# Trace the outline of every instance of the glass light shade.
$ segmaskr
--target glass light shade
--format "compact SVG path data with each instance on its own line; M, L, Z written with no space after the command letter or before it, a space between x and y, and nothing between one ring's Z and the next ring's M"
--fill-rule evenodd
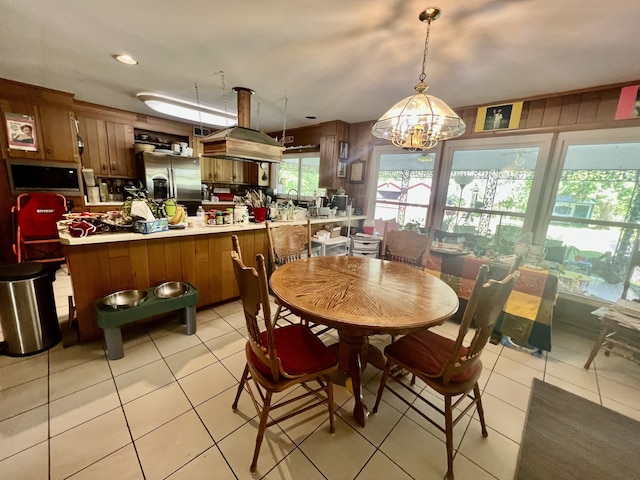
M152 109L161 113L183 119L212 126L234 126L237 122L237 116L214 108L203 105L199 105L189 101L163 95L151 93L141 93L137 95L139 99Z
M372 128L372 136L389 140L396 146L411 151L420 151L432 148L440 141L456 137L464 133L466 126L464 122L445 102L438 98L425 93L427 85L420 83L416 87L416 94L406 98L397 103L382 116Z

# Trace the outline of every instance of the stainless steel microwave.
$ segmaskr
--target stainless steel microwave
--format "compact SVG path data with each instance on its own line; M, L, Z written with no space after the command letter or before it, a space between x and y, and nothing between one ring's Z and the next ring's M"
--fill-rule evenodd
M45 161L26 159L7 159L7 169L11 191L13 195L32 192L44 192L59 193L65 195L81 195L82 190L81 175L79 164L72 162Z

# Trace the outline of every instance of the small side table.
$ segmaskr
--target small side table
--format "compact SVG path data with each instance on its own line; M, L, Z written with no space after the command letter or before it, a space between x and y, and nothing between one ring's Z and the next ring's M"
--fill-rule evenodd
M338 256L349 255L350 238L344 236L334 237L335 238L322 239L312 238L312 247L320 245L320 256Z

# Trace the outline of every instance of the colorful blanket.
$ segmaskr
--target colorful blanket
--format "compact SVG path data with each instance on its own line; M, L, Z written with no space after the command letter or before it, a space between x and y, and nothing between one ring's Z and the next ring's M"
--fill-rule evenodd
M558 288L558 277L552 272L521 267L519 279L505 306L504 313L496 325L495 330L509 337L519 345L535 347L547 351L551 351L551 329L553 309L557 296ZM491 264L491 276L499 281L508 274L510 266L505 264L493 263L487 258L479 258L472 255L450 255L431 251L427 263L427 271L441 279L455 290L461 300L468 300L481 264Z

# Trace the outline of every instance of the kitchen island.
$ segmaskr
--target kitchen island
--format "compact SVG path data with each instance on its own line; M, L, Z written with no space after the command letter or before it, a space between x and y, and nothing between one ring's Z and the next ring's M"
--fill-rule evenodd
M130 289L145 289L169 281L186 281L198 288L200 297L197 307L201 308L235 298L239 295L234 276L231 255L232 248L231 235L235 234L239 238L244 260L247 265L255 266L255 255L261 253L267 257L268 247L265 225L251 223L187 228L147 234L122 232L97 234L79 238L70 236L65 230L60 232L60 240L63 245L72 282L79 341L84 342L99 338L103 333L98 326L94 306L95 301L113 292ZM310 223L318 229L326 225L358 225L366 216L351 216L353 217L312 218ZM306 220L285 222L291 224L305 224Z

